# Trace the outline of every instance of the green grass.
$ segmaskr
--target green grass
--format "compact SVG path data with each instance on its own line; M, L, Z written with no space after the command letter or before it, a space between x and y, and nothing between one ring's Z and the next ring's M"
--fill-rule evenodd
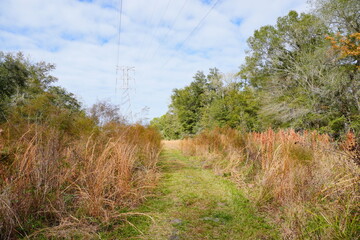
M100 235L101 239L147 239L151 240L172 239L250 239L279 239L278 231L264 220L236 187L233 183L222 177L215 175L211 170L203 169L200 161L194 158L188 158L175 151L164 151L161 157L160 167L163 174L156 192L156 197L149 199L141 206L131 212L142 212L149 216L135 216L127 217L127 221L123 221L104 229Z

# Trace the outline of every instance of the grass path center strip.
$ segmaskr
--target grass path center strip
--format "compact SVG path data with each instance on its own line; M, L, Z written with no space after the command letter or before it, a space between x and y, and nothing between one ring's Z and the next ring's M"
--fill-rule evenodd
M162 174L162 178L156 193L156 197L150 199L135 211L142 212L152 217L154 221L145 216L135 216L127 219L131 224L125 229L112 232L112 237L122 235L123 238L130 239L142 239L157 240L222 239L279 239L277 231L262 218L258 215L247 199L240 192L233 183L220 176L216 176L211 170L202 168L200 161L194 158L184 157L180 152L172 150L165 150L162 154L160 164Z

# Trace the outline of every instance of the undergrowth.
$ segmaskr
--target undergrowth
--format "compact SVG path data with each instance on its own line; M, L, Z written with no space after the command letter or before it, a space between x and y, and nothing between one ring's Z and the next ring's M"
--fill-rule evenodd
M111 122L101 127L96 127L91 131L73 134L47 124L25 123L14 125L14 121L1 125L0 143L0 239L10 239L22 237L31 238L37 238L41 236L48 238L54 237L67 239L79 236L83 238L92 238L101 226L115 220L125 220L128 215L119 213L118 209L135 206L144 199L156 183L158 177L156 166L160 149L160 137L157 131L140 125L128 125Z
M335 142L327 135L320 134L315 131L298 133L293 130L282 130L275 132L271 129L262 133L244 133L231 129L216 129L204 132L196 137L183 140L181 144L182 150L189 155L203 156L205 162L204 167L213 168L216 172L225 176L229 176L246 192L248 197L263 211L274 217L273 221L281 225L283 239L358 239L360 235L359 225L360 221L359 188L360 172L358 162L358 145L353 134L349 133L341 144Z

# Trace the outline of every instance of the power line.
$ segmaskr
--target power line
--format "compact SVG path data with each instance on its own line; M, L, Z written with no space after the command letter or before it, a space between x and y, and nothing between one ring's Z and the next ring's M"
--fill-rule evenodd
M117 51L116 68L116 80L115 93L116 95L116 91L118 82L118 72L119 68L120 54L120 44L121 36L122 18L122 10L123 2L122 0L118 0L120 1L119 4L120 5L119 12L119 17L118 34Z
M153 9L150 20L148 21L151 26L154 21L154 19L155 13L157 9L157 5L159 4L156 4L160 1L156 1L154 5L153 3ZM140 45L139 46L139 47L144 46L146 38L144 37L142 40ZM143 54L138 54L137 57L138 58L141 56L139 55L146 56L144 55L145 49L144 50L142 53ZM150 34L152 37L153 33L154 29L153 31L152 27L150 32L152 33ZM148 50L147 48L146 50Z
M168 2L166 6L165 10L162 15L159 19L158 23L155 29L156 30L154 35L153 35L156 39L156 36L158 32L159 26L160 28L161 21L165 16L170 4L170 2L173 0L168 0ZM148 50L144 56L144 58L151 52L153 52L150 49L152 48L149 48L149 51ZM153 42L153 38L151 42L152 44Z
M194 33L198 30L205 20L216 6L221 0L217 0L208 11L199 22L197 25L188 35L179 45L178 49L181 49L185 43L186 42L187 42ZM173 58L174 54L172 54L168 59L162 66L164 66L169 63L169 61Z
M119 17L118 34L117 51L117 65L119 65L120 51L120 47L121 35L122 19L122 11L123 1L121 0L120 1Z
M179 17L186 5L188 1L189 0L185 0L181 8L175 18L170 26L170 27L165 35L164 39L163 37L163 42L165 42L168 38L169 34L173 29ZM160 48L161 46L160 44L157 49L153 53L151 58L153 58L156 54Z
M135 84L135 78L131 76L131 72L135 73L134 67L124 66L119 66L120 60L120 52L122 23L123 5L123 1L119 0L119 16L118 35L117 48L116 71L116 79L115 94L117 94L117 88L118 80L122 79L122 86L119 88L122 90L120 100L120 105L121 109L123 112L122 114L130 119L132 118L131 105L130 88L131 90L130 84L131 80L133 80Z

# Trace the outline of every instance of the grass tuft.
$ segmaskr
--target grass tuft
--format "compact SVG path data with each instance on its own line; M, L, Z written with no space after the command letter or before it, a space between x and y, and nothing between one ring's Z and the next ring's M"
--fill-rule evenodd
M123 222L127 221L123 214L119 214L118 210L123 208L136 206L148 196L158 181L157 162L161 147L160 137L157 131L151 128L138 125L125 125L117 123L110 123L100 128L94 130L91 134L73 135L45 125L31 124L15 129L6 124L2 127L3 131L0 137L0 233L1 239L9 239L21 237L36 238L43 236L47 238L56 237L71 238L78 236L86 237L95 236L101 224L105 224L119 219Z

